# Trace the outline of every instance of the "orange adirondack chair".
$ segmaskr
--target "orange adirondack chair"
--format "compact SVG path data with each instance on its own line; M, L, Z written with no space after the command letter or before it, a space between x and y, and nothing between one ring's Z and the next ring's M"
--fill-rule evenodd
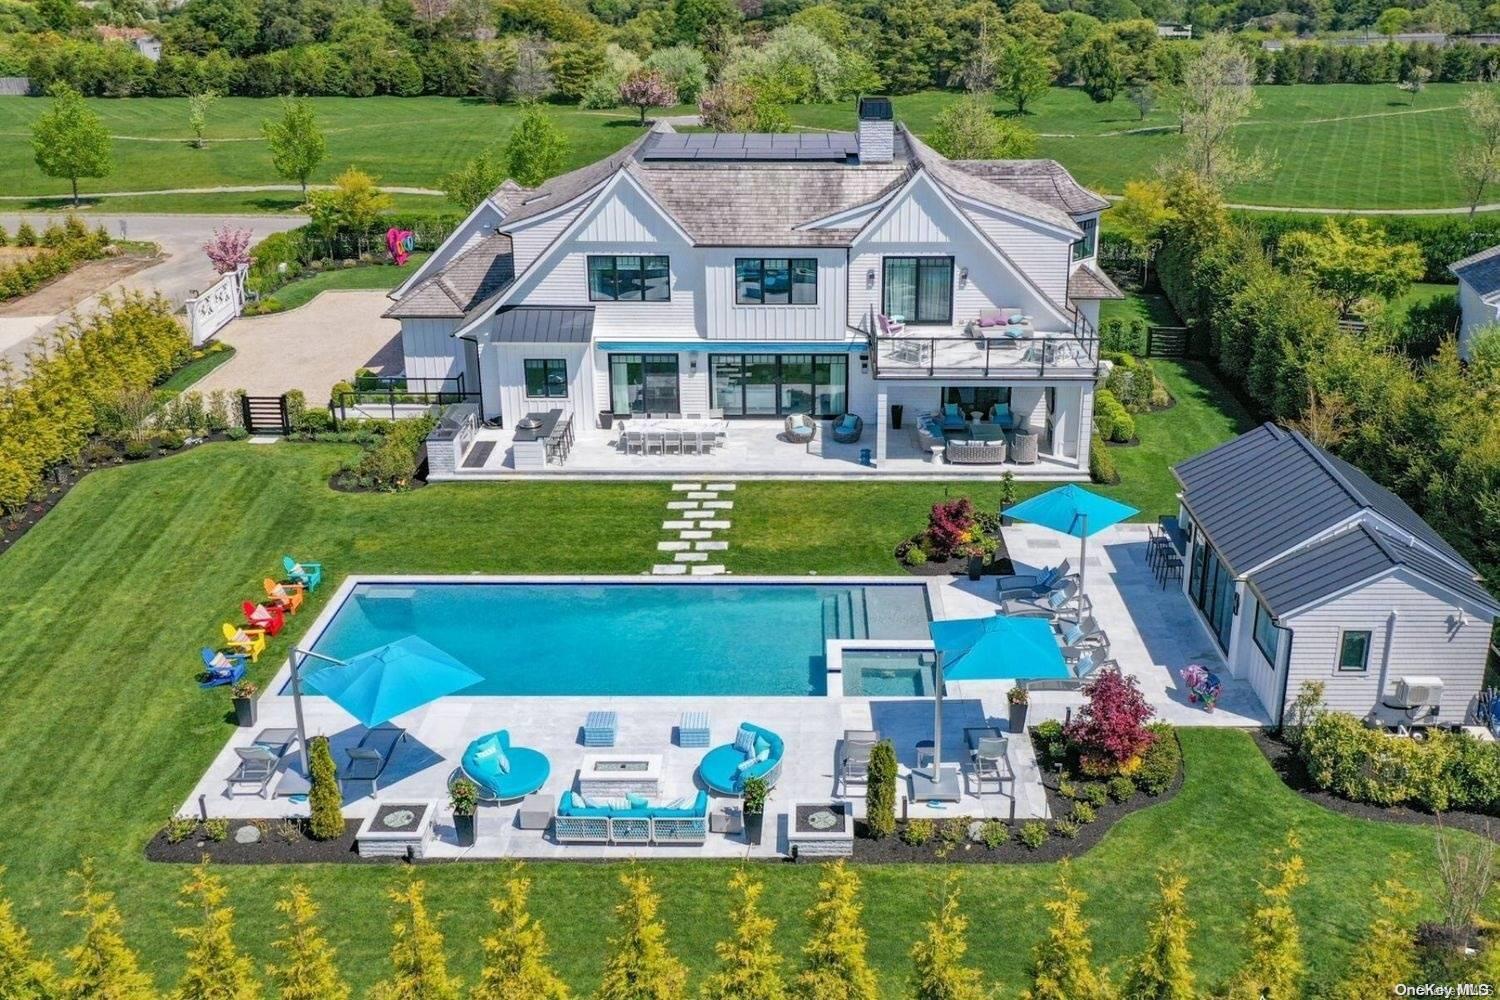
M268 601L279 605L288 612L294 614L299 610L305 595L301 585L292 583L282 584L270 578L263 578L263 585Z
M252 662L256 662L266 646L266 635L263 629L248 627L238 627L225 621L221 628L226 645L232 649L247 654Z

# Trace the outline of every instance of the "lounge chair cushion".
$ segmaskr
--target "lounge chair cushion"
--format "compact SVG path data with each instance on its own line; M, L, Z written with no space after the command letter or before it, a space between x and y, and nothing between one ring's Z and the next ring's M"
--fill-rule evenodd
M738 730L733 744L734 748L748 755L752 752L758 735L753 731L742 727Z
M1078 624L1072 624L1065 629L1063 635L1066 644L1073 645L1080 641L1084 636L1084 632L1082 626Z
M1060 610L1066 605L1069 599L1065 590L1060 589L1051 591L1048 595L1047 600L1050 607L1055 610Z
M736 766L736 772L742 774L760 762L755 756L748 756Z
M626 801L629 808L636 809L648 807L649 802L648 798L644 795L637 793L631 792L626 794Z

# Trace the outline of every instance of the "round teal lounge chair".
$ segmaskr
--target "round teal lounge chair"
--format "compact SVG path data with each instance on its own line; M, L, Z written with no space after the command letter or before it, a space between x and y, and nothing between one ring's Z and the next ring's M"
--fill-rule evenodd
M699 777L710 791L725 796L738 796L742 794L745 780L755 776L764 779L769 787L774 785L780 776L784 751L782 738L773 732L743 721L739 727L754 734L758 745L763 744L768 751L766 759L747 767L741 766L747 759L757 756L758 752L753 746L749 753L739 749L732 743L716 747L703 757L698 769Z
M462 757L461 769L479 788L480 797L487 801L506 801L518 799L539 790L550 775L550 764L547 757L536 749L511 746L508 731L501 730L470 742Z

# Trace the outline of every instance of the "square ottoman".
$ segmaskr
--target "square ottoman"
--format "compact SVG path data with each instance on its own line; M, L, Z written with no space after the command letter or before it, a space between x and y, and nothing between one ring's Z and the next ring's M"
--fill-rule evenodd
M591 747L614 747L617 727L617 713L613 711L592 711L587 714L584 724L584 745Z
M556 810L556 796L549 793L537 793L525 797L518 810L517 823L519 828L525 830L545 830L549 825Z
M710 744L710 722L708 712L682 712L678 728L678 747L707 748Z

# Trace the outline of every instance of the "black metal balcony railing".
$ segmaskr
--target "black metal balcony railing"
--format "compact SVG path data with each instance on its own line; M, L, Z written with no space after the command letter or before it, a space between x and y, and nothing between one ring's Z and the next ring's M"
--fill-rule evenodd
M330 411L336 423L349 418L351 409L355 411L354 415L367 417L381 415L393 420L412 415L424 408L431 408L459 402L478 401L479 393L466 391L464 377L462 373L454 377L432 378L363 375L357 378L353 389L337 391L330 402Z
M985 377L1067 375L1092 375L1098 372L1098 339L1092 336L1082 337L1070 334L1021 337L971 337L960 334L922 336L904 331L894 336L871 337L871 355L875 377L893 378L922 376Z

